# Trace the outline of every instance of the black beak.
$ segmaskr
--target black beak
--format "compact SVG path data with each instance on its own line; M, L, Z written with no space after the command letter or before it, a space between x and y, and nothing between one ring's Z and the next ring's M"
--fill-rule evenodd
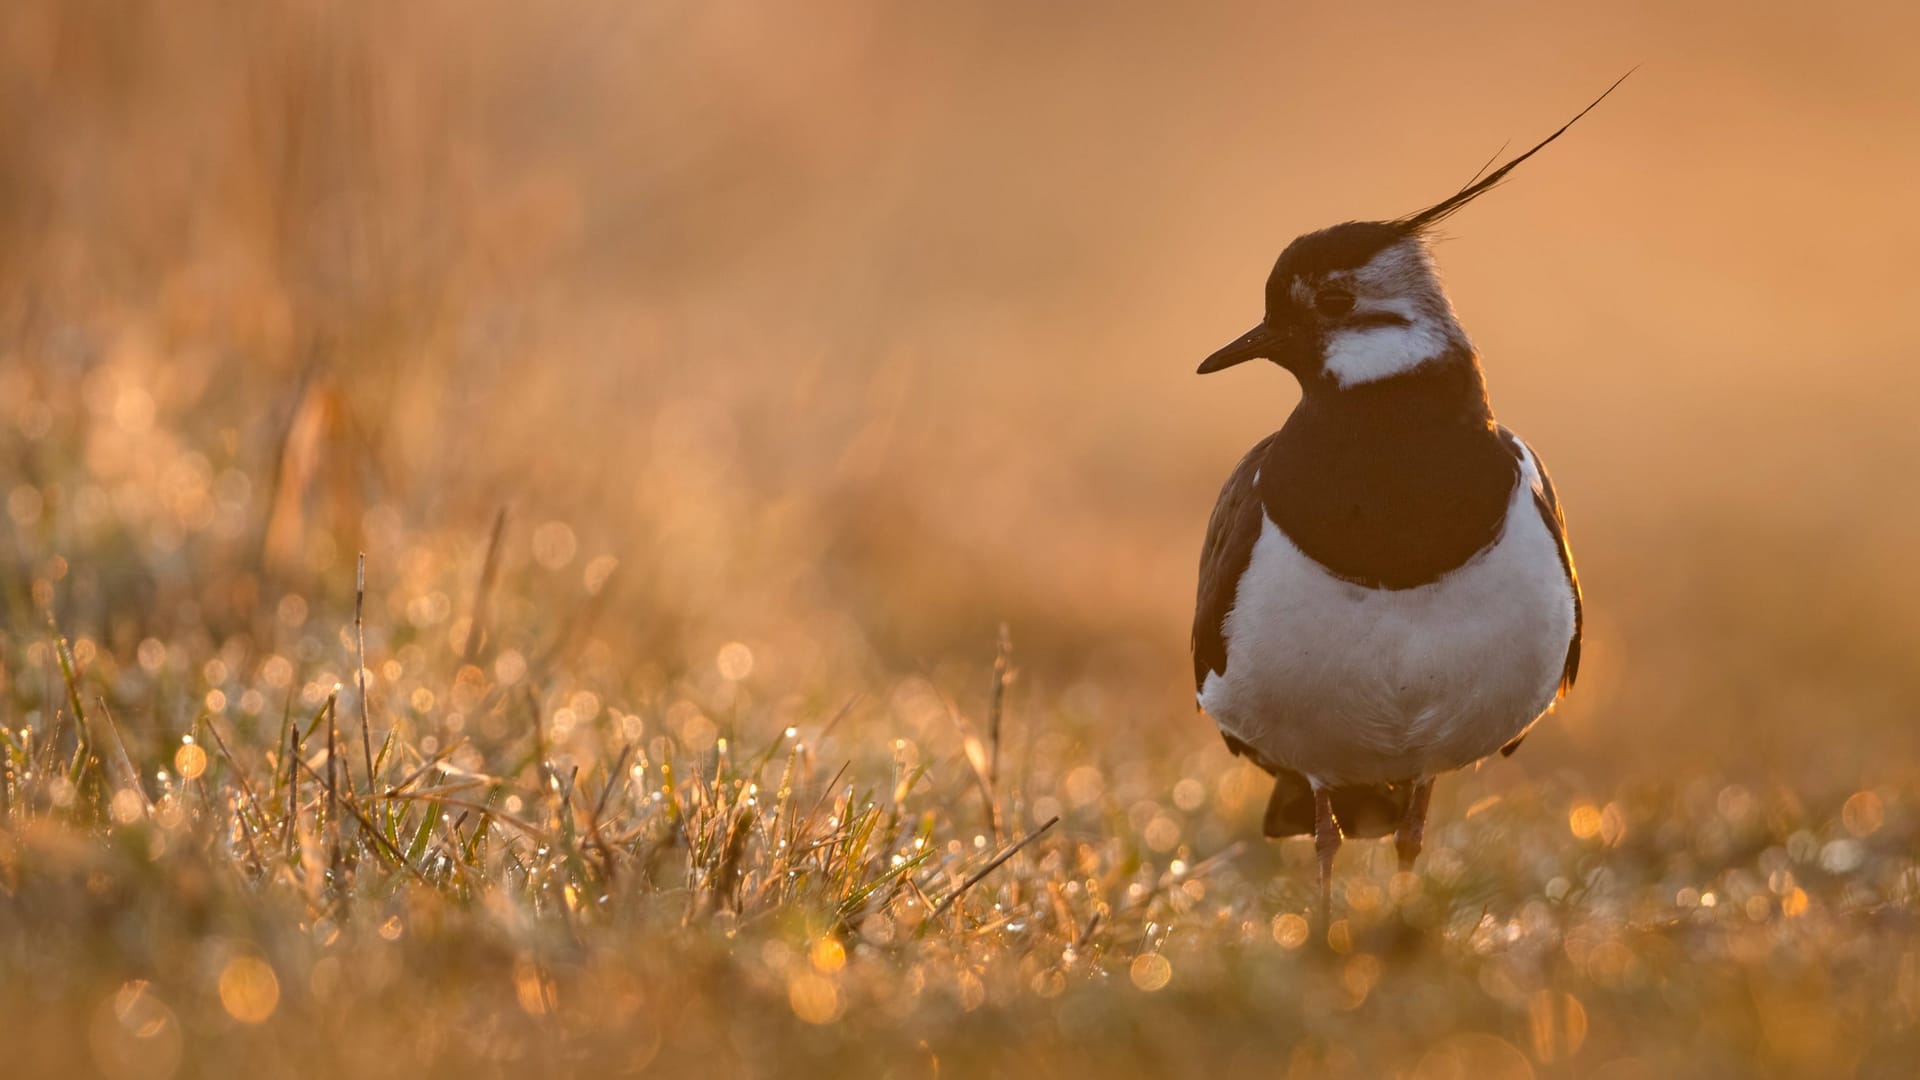
M1204 360L1197 370L1197 374L1206 374L1222 370L1251 359L1271 357L1275 342L1264 321L1231 343L1215 352Z

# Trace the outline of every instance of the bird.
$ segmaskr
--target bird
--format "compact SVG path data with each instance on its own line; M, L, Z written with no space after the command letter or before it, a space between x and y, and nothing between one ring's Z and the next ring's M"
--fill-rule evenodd
M1494 418L1479 355L1457 319L1431 255L1435 227L1493 188L1613 93L1624 77L1534 147L1424 209L1390 220L1349 221L1300 236L1281 252L1266 282L1263 321L1198 365L1202 375L1265 358L1295 376L1301 397L1281 428L1252 447L1226 480L1209 521L1201 557L1191 645L1198 708L1215 722L1231 753L1249 759L1275 780L1262 825L1266 837L1313 836L1322 923L1330 927L1332 867L1343 838L1394 837L1400 868L1411 872L1420 853L1434 778L1516 749L1533 725L1575 686L1586 612L1561 503L1539 453Z

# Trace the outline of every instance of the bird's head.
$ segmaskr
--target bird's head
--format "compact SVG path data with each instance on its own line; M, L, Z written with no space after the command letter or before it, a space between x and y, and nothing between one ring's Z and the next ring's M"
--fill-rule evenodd
M1498 184L1517 166L1555 140L1624 81L1624 76L1592 103L1541 142L1490 173L1478 174L1456 193L1424 209L1393 220L1347 222L1301 236L1284 249L1267 281L1264 319L1251 330L1207 358L1197 370L1204 375L1256 358L1269 359L1292 372L1307 387L1345 388L1386 380L1456 358L1471 364L1471 346L1457 322L1433 266L1427 245L1434 227Z
M1206 359L1198 372L1211 373L1253 358L1271 359L1306 383L1326 381L1339 388L1373 382L1420 368L1451 354L1471 351L1435 273L1422 233L1403 222L1348 222L1299 237L1282 252L1267 282L1264 319L1257 327Z

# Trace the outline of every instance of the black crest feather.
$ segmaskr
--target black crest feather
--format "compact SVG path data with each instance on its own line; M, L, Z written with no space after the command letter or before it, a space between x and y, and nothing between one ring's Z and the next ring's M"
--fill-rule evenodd
M1608 96L1637 69L1630 69L1589 105L1539 143L1482 178L1486 165L1459 191L1438 203L1417 212L1395 220L1391 224L1410 234L1424 231L1446 219L1472 201L1498 185L1512 170L1557 139Z

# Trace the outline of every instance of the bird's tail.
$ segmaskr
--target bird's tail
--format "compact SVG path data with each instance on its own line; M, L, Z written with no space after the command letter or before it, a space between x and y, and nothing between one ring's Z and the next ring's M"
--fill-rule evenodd
M1404 817L1410 800L1412 784L1339 786L1331 790L1331 800L1335 819L1344 837L1357 839L1384 837L1394 832ZM1265 814L1263 829L1266 836L1273 838L1312 834L1314 830L1314 799L1311 785L1302 774L1284 770L1276 773L1275 787Z

